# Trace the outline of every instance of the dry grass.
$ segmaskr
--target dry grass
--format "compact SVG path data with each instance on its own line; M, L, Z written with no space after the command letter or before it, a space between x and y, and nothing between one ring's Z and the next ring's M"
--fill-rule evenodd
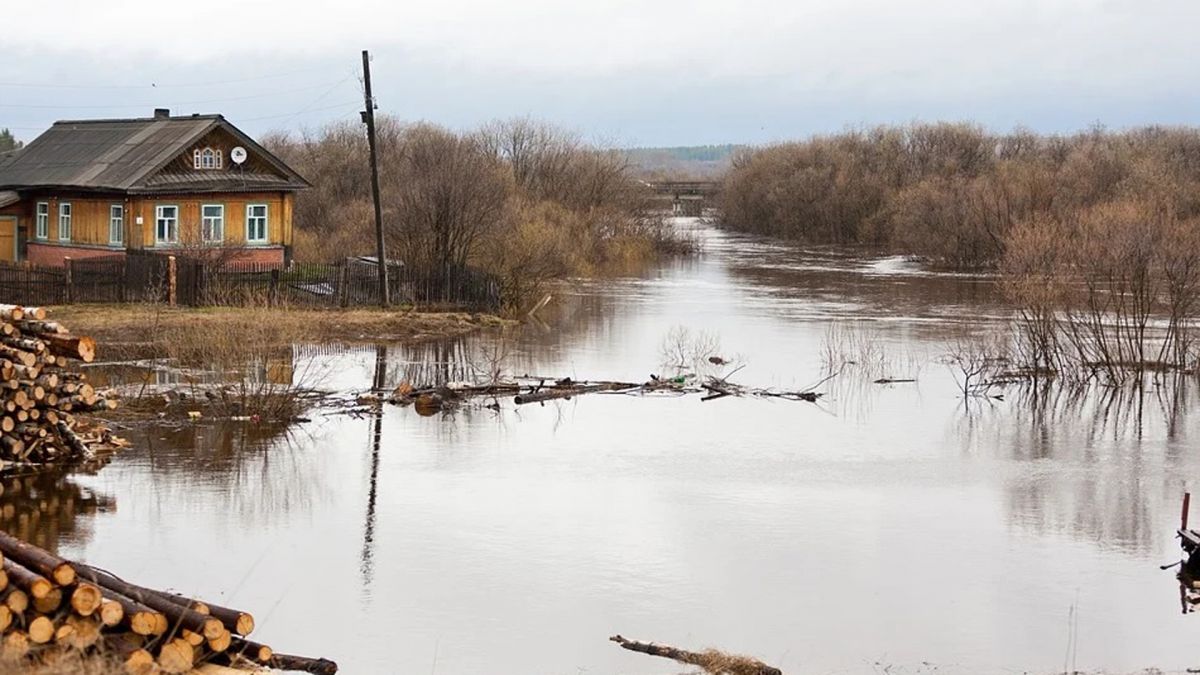
M753 657L730 654L714 649L708 649L701 653L695 664L711 675L761 675L765 672L769 672L770 667Z
M53 652L53 657L41 663L34 662L17 664L7 663L1 666L2 672L14 675L125 675L123 664L119 659L101 654L91 654L85 655L73 652Z
M158 305L72 305L52 308L52 316L79 334L92 335L101 346L101 358L168 356L179 350L179 336L198 333L241 334L257 348L286 346L298 342L333 342L356 343L400 342L411 343L462 336L482 329L504 327L512 323L490 315L449 312L429 313L356 309L301 309L250 307L170 308Z

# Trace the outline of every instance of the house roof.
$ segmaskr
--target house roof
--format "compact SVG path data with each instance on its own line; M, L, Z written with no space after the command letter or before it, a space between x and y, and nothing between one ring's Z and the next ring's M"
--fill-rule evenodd
M0 189L57 188L104 191L141 192L213 190L230 189L254 189L295 190L310 186L305 179L219 115L194 115L188 116L123 119L60 121L16 153L0 160ZM231 169L216 177L213 172L193 172L165 177L157 173L205 135L220 127L278 171L279 175L260 172L249 175Z

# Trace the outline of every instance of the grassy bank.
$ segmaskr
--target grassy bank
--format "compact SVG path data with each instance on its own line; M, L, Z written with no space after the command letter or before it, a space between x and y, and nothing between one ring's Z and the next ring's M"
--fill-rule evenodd
M99 358L106 359L134 356L169 356L190 343L212 341L224 348L237 348L238 344L252 343L255 349L268 349L300 342L341 343L418 342L462 336L482 329L501 327L512 323L491 315L450 312L434 313L372 309L310 309L243 307L172 308L159 305L97 305L59 306L50 311L54 319L72 327L73 332L93 336L100 346Z

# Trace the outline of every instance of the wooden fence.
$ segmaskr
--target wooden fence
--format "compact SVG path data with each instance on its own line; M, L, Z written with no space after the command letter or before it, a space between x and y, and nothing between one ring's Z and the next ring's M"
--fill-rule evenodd
M4 302L34 306L73 303L161 302L186 306L251 304L338 307L373 306L379 305L378 267L372 262L352 258L336 264L293 263L287 270L266 264L244 263L207 264L203 260L131 250L125 255L67 261L64 267L39 266L23 263L0 262L0 296ZM389 284L392 303L486 311L499 310L501 298L495 278L478 270L456 267L433 271L421 271L395 264L389 266Z

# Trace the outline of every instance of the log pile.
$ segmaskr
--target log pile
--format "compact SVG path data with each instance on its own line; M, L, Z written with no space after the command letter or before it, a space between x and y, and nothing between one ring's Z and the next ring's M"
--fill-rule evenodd
M252 614L129 583L113 574L79 562L68 561L6 533L0 531L0 669L35 661L48 663L67 654L99 654L120 656L129 675L149 675L153 673L186 673L205 663L244 668L270 668L333 675L338 667L331 661L276 653L268 646L246 639L255 626Z
M14 466L87 462L123 446L123 441L112 436L105 427L76 418L77 414L110 410L116 407L116 398L108 392L95 390L87 381L87 376L74 366L74 362L91 362L95 359L96 345L90 337L73 335L61 324L48 320L44 309L0 304L0 470Z

